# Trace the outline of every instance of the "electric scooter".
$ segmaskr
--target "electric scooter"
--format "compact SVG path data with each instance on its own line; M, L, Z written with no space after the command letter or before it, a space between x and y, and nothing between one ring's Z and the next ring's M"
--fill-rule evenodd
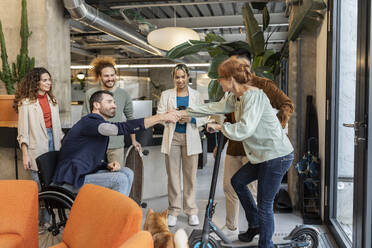
M238 247L251 248L258 247L247 244L235 243L225 236L223 232L213 223L212 218L215 212L216 203L214 201L221 155L224 139L225 138L221 131L218 134L218 143L216 156L214 166L208 201L206 208L203 226L203 230L193 230L189 238L189 244L190 248L226 248L228 247L233 248ZM275 248L293 248L298 247L317 248L319 244L319 234L318 230L311 226L305 225L297 225L284 240L288 240L288 242L279 244L275 244ZM213 232L222 240L218 242L214 237L209 234ZM212 129L207 131L213 131Z

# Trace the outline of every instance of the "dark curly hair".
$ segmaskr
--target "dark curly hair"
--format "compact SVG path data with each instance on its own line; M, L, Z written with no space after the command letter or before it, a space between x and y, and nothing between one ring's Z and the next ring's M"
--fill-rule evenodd
M48 73L51 78L50 74L45 68L41 67L37 67L35 68L34 68L28 73L26 75L18 85L15 94L14 104L13 106L16 112L18 112L18 108L22 103L23 100L27 98L28 99L32 102L36 101L38 93L40 81L41 79L41 75L45 73ZM56 97L53 95L52 90L52 84L50 88L50 89L47 93L54 105L58 104L57 103Z

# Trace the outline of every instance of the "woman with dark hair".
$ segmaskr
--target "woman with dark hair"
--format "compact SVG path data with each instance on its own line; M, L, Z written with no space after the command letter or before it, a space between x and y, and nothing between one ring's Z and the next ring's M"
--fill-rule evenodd
M216 114L225 114L234 112L236 123L208 124L210 128L221 131L229 139L242 142L244 150L249 162L237 171L231 179L231 183L244 209L249 227L246 233L237 235L242 242L251 242L255 235L259 234L259 248L273 248L272 236L274 232L273 202L283 177L293 160L293 148L274 111L267 96L263 91L252 84L253 75L250 71L250 66L247 60L233 57L220 64L218 71L220 84L226 94L219 102L191 106L185 111L181 112L181 116L201 117ZM257 206L246 184L258 180Z
M56 98L52 92L52 81L50 73L44 68L39 67L31 70L18 85L15 95L14 105L16 110L19 114L18 125L18 135L17 139L22 152L22 162L25 170L29 170L33 180L37 182L40 190L40 184L38 178L37 171L38 171L35 159L40 155L49 151L60 150L61 142L63 135L60 122L58 105Z
M187 116L175 123L166 123L164 128L161 152L165 154L166 169L168 177L168 199L169 205L168 226L175 226L177 221L177 217L180 213L182 208L181 193L181 187L180 172L182 167L183 181L183 210L188 216L188 221L189 225L199 225L199 220L197 215L198 211L195 199L195 183L198 161L198 154L202 152L201 142L198 128L207 122L205 118L192 118ZM162 92L158 107L158 114L166 113L168 111L176 109L184 109L191 104L200 104L202 101L198 92L188 86L189 78L189 68L184 64L178 64L172 70L171 74L175 88Z

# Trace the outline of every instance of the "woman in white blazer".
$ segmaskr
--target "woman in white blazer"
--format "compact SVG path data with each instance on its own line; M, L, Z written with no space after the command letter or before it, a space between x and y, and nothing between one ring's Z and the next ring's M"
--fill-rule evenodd
M18 125L18 135L17 139L22 152L22 162L25 170L30 170L33 180L37 182L40 190L40 185L37 173L37 166L35 160L38 156L49 151L60 150L61 142L63 135L60 122L58 105L55 97L52 92L52 83L50 73L44 68L33 68L19 84L15 96L15 107L19 114Z
M168 177L168 197L169 205L168 226L176 226L177 218L181 211L181 182L180 178L181 162L182 160L183 188L183 207L184 213L188 215L188 221L190 225L199 225L199 220L197 215L198 211L195 200L195 183L198 159L198 154L202 152L201 142L198 128L206 123L207 118L193 118L187 117L176 123L165 123L161 149L161 152L165 154L166 169ZM180 108L187 108L189 105L202 103L199 93L188 86L189 78L189 70L185 64L178 64L171 73L175 86L175 88L162 92L157 112L164 113L170 110Z

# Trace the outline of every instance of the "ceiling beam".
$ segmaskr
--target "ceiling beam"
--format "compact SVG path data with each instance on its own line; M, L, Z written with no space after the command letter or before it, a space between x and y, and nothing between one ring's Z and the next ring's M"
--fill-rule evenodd
M196 17L176 18L176 20L173 18L152 19L145 20L155 25L159 28L168 27L174 26L174 22L176 22L176 26L197 29L204 29L217 28L230 27L228 28L237 27L243 27L243 19L242 15L231 15L229 16L216 16ZM288 25L288 18L283 15L285 14L279 13L270 14L270 25ZM262 25L262 14L255 14L255 17L258 21L259 25Z
M71 53L80 55L88 57L96 57L97 55L97 54L83 49L75 47L76 46L72 46L71 49Z
M214 0L216 1L204 1L186 2L176 3L172 2L168 3L161 3L141 4L132 5L128 4L125 4L113 6L109 7L112 9L126 9L141 8L158 7L173 6L171 7L178 6L201 5L212 4L230 3L249 2L269 2L268 0L224 0L218 1ZM271 0L270 2L283 2L286 0Z

